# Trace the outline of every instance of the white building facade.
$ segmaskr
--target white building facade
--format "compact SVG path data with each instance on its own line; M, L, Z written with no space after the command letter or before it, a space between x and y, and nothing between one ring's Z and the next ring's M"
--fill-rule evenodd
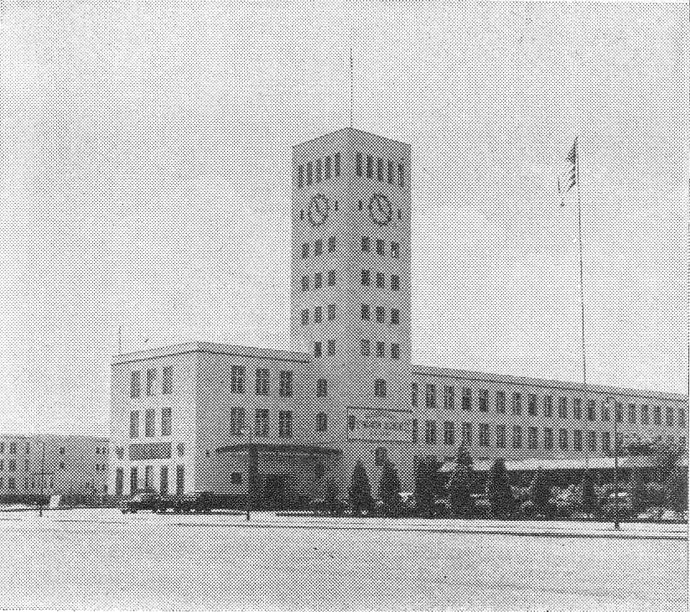
M662 436L686 444L686 396L593 386L585 391L580 384L417 366L411 364L411 148L406 144L348 128L296 146L293 151L291 315L291 352L205 343L192 343L117 356L112 362L110 491L120 495L147 488L170 493L204 490L227 495L246 494L251 451L262 496L278 506L290 495L321 496L326 478L335 477L344 496L356 461L362 459L375 488L385 458L397 465L404 488L411 488L416 458L433 456L441 461L453 457L462 443L476 459L581 458L606 455L611 449L614 415L620 435Z

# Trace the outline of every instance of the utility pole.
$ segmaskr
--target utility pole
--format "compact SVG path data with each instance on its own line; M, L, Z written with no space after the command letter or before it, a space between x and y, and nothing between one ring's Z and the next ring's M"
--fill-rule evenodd
M45 471L45 447L46 449L45 441L41 441L42 446L41 463L41 469L38 474L34 473L32 474L33 476L37 475L40 476L40 486L39 509L39 517L43 517L43 499L45 488L45 475L54 475L54 473L49 473Z

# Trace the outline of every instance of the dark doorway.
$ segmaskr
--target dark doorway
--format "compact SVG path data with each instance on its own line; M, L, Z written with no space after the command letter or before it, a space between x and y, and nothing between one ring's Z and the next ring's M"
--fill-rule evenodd
M262 508L269 510L274 510L283 509L286 503L287 491L287 483L288 475L283 475L269 474L263 476L263 483Z

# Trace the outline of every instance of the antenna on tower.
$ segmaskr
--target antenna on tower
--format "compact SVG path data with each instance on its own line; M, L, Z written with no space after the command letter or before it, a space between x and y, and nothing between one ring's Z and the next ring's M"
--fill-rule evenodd
M354 104L353 85L353 59L352 46L350 46L350 128L353 128L353 108Z

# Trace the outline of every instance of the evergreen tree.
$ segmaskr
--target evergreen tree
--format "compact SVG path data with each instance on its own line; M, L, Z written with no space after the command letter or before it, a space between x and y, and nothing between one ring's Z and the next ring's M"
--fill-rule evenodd
M327 512L332 516L338 514L339 506L338 497L339 493L336 482L333 478L327 479L325 484L324 503Z
M354 515L360 515L365 512L371 512L373 502L371 494L371 489L368 477L362 461L358 460L353 471L349 493L349 501Z
M549 483L549 478L540 467L536 472L529 488L529 499L533 505L534 511L540 514L547 515L551 514L551 506L550 501L551 493Z
M515 501L510 484L504 460L500 458L496 459L490 470L487 481L486 487L486 491L492 514L494 517L503 519L510 518L515 508Z
M591 516L596 510L598 506L598 502L591 473L587 470L585 470L580 487L580 505L582 510Z
M441 491L440 482L440 476L438 471L440 466L436 458L428 458L418 462L416 466L414 492L416 506L418 513L424 516L430 517L434 515L434 504Z
M382 471L379 483L379 496L383 504L383 512L387 515L394 515L398 510L400 499L399 495L401 488L399 477L395 466L387 459L382 466Z
M448 484L449 502L453 516L458 517L471 517L474 513L474 501L471 496L471 481L472 473L470 468L458 464Z
M640 469L634 469L632 475L632 479L629 486L629 492L631 507L633 512L638 513L643 511L646 509L647 497L646 485L643 479L642 474Z
M671 471L665 485L665 498L667 506L676 512L682 512L688 510L688 473L686 468L676 466Z
M473 460L471 456L462 444L458 449L456 460L456 467L463 467L467 468L472 471L473 467Z

